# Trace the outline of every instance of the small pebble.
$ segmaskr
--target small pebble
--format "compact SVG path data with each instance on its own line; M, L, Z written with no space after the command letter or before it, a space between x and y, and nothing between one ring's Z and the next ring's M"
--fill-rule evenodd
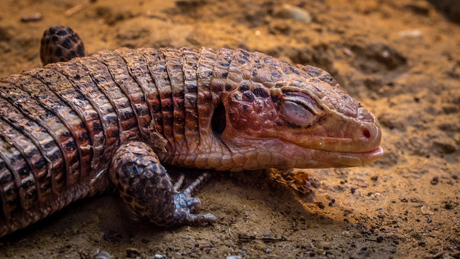
M448 201L446 202L444 207L446 208L444 209L450 210L454 208L454 205L452 201Z
M287 4L283 4L283 6L276 12L275 16L279 18L288 19L292 19L300 21L306 23L311 23L312 19L310 13L305 10L301 8L297 7Z
M320 209L324 209L325 207L323 203L321 202L317 202L315 203Z
M322 249L326 249L326 250L331 248L332 247L332 243L330 242L325 241L321 241L318 243L318 247Z
M342 48L342 52L346 55L349 56L353 56L353 52L348 48Z
M423 38L423 33L419 30L415 29L413 30L404 30L399 32L399 37L404 38L421 39Z
M42 20L42 14L40 13L36 13L34 14L29 16L25 16L21 17L21 21L24 22L34 22Z
M331 199L331 200L328 205L331 207L332 207L335 202L335 199Z
M109 253L105 251L102 251L98 253L95 257L97 259L110 259L111 257L111 255Z
M438 176L434 176L430 183L433 185L437 185L439 182L439 177Z

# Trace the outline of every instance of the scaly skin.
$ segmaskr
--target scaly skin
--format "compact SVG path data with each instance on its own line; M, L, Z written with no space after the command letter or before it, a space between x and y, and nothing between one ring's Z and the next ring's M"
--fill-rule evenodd
M40 55L43 66L52 63L69 61L73 58L78 57L85 57L85 49L84 44L78 34L74 32L71 28L62 26L58 26L56 27L52 27L44 32L41 42Z
M122 198L136 214L156 224L166 226L216 221L215 216L191 213L201 204L198 199L191 197L192 193L207 174L202 176L185 190L180 191L181 181L174 185L161 164L205 169L238 171L271 168L314 168L360 166L372 163L382 155L380 126L372 114L344 92L329 74L320 69L309 66L292 65L261 53L224 49L123 49L99 52L90 57L74 59L68 62L49 64L45 68L31 70L2 79L0 83L0 237L34 223L78 199L116 188L120 191Z

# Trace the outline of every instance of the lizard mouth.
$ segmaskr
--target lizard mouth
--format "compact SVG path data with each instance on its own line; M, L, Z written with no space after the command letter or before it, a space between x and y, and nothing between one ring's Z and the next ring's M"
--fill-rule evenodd
M357 167L371 164L383 156L383 149L378 146L366 151L331 151L306 147L284 140L277 138L261 138L257 139L237 138L232 138L231 142L224 141L225 146L230 149L232 154L236 154L232 160L238 159L238 163L243 164L240 170L251 170L270 168L277 168L281 169L288 168L328 168L351 167ZM234 168L235 172L240 169Z
M301 168L320 168L343 167L358 167L371 164L379 159L383 156L383 149L378 146L372 150L360 151L339 151L323 149L309 148L303 147L293 143L281 141L286 145L283 151L290 157L296 160L294 167Z
M345 166L350 166L350 167L367 165L372 163L376 161L383 156L383 150L380 146L374 150L365 152L349 153L343 153L338 155L338 161Z

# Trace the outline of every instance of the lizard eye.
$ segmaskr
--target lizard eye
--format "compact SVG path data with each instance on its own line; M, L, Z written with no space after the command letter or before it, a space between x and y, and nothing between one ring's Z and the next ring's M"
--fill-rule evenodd
M309 126L315 119L316 115L309 109L298 103L291 101L286 101L282 104L281 109L281 113L282 113L285 120L296 125L301 126Z
M314 99L310 96L304 93L286 92L282 102L280 111L284 120L295 125L303 127L309 126L316 120L318 116L321 112L321 108Z

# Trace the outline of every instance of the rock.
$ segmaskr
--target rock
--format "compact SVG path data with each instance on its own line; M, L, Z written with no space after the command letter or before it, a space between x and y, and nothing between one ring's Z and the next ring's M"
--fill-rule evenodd
M344 47L343 49L342 47L342 51L345 55L349 56L353 56L355 54L348 48Z
M99 248L95 248L90 251L90 256L94 257L99 254L100 250Z
M319 241L318 244L318 248L327 250L331 249L332 245L332 243L327 241Z
M305 10L301 8L297 7L287 4L283 4L281 8L275 13L275 17L286 19L291 19L300 21L307 24L312 22L312 18L310 14L310 13Z
M401 31L398 33L399 37L403 38L414 39L423 39L423 33L419 30L416 29L412 30L405 30Z
M316 204L318 208L323 209L325 208L325 205L321 202L317 202L314 204Z
M438 176L434 176L432 180L429 182L433 185L437 185L439 182L439 177Z
M110 259L111 257L111 255L109 253L105 251L102 251L98 253L95 257L97 259Z
M28 22L34 22L41 21L42 19L42 14L37 12L38 13L36 13L29 15L21 17L21 22L27 23Z

